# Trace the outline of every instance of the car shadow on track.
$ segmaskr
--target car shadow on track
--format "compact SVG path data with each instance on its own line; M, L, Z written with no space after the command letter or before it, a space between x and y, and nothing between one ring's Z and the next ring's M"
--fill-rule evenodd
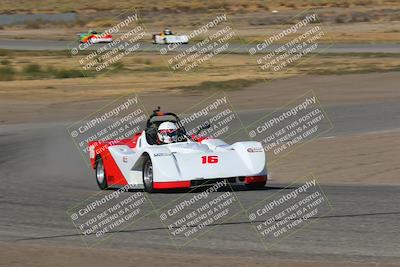
M233 186L229 186L223 187L218 189L217 192L232 192L232 191L236 192L249 191L247 192L258 191L264 191L287 190L292 190L298 188L297 186L266 186L262 188L251 189L244 187L246 186L239 185L235 185ZM207 189L212 187L212 184L209 185L185 189L168 189L158 190L153 193L154 194L166 194L189 193L200 193L206 191ZM128 192L143 192L143 189L129 189ZM108 188L105 190L108 190L115 191L119 189L117 188L111 187L113 188Z

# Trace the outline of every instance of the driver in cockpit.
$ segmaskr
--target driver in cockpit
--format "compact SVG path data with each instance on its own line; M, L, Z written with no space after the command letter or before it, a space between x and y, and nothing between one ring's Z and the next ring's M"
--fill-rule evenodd
M178 128L176 124L172 122L168 121L160 124L157 131L157 144L165 144L176 143L178 140Z

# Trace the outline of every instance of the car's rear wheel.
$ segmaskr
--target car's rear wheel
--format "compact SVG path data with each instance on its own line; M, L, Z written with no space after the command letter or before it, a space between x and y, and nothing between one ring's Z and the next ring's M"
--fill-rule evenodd
M144 190L149 193L150 193L154 192L153 181L153 169L152 162L149 156L147 155L144 161L142 173L143 179Z
M106 172L104 166L104 164L102 159L99 155L96 160L96 180L99 187L102 190L106 189L109 186L107 185Z
M263 189L265 187L266 183L267 182L258 182L256 183L246 184L246 188L251 190L256 189Z

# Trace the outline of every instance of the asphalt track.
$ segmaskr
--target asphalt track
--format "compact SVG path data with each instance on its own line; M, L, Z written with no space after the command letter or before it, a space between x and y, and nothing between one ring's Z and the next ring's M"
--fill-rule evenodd
M334 43L330 44L319 44L317 49L311 53L400 53L400 45L396 43L362 43L358 44L354 43L350 44L342 43ZM0 49L25 50L39 51L40 50L54 50L52 51L70 50L78 45L76 42L47 40L36 40L22 39L18 40L14 39L2 39L0 42ZM249 49L255 45L243 44L230 44L225 52L248 53ZM165 45L156 45L149 43L140 43L140 47L136 51L151 52L159 52L161 48L165 48ZM260 53L270 52L279 47L279 45L271 45L260 51ZM191 45L189 44L180 46L176 51L181 51L190 47ZM97 44L89 49L97 49L103 45Z
M90 196L99 192L92 172L83 161L71 140L65 128L70 122L47 123L4 125L0 125L0 170L2 184L0 188L0 241L18 244L33 244L84 247L81 237L77 232L65 211ZM217 228L180 249L179 254L183 251L217 255L255 256L263 257L267 260L279 259L395 263L400 263L400 238L398 224L400 217L400 187L392 186L328 186L321 186L335 210L330 213L311 220L316 221L287 239L281 241L267 251L261 243L244 214L240 214ZM324 136L341 135L393 130L400 122L400 105L396 102L388 102L359 105L335 106L327 107L327 111L336 128ZM153 212L142 221L114 234L112 238L100 244L99 247L125 250L144 249L175 250L164 226L160 222L158 216ZM270 196L276 193L282 195L292 189L283 189L284 185L271 182L264 190L248 191L238 188L236 192L244 206L252 205L254 200ZM178 192L156 194L151 196L156 206L175 199L183 194ZM267 110L239 111L243 121L250 123L255 114L263 115Z

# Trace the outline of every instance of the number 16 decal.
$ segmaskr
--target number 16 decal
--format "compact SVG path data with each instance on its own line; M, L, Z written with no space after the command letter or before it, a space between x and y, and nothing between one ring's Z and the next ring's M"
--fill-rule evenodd
M218 163L218 156L203 156L201 157L202 161L202 164L213 164Z

